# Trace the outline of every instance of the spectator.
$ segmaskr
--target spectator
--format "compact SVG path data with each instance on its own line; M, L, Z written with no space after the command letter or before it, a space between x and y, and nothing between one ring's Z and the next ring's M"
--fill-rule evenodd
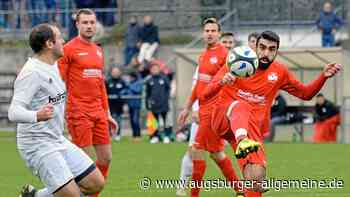
M257 32L252 32L254 33L250 33L248 36L248 46L255 51L256 51L256 43L258 36L259 38L259 33Z
M158 64L152 65L150 70L151 74L145 81L146 89L146 108L151 111L157 120L159 125L161 118L163 122L164 133L165 135L163 139L163 143L170 143L171 129L167 123L167 114L169 110L170 85L168 78L162 74L160 68ZM161 137L159 133L159 128L151 137L151 143L158 143Z
M331 102L326 99L325 98L323 94L318 94L316 98L315 113L315 122L314 126L315 132L313 138L315 143L328 142L336 142L336 139L337 127L340 123L340 117L338 108Z
M76 26L76 13L72 13L71 17L68 24L69 28L68 29L68 40L70 40L78 35L78 30Z
M140 115L141 105L143 86L143 82L139 76L136 72L133 72L129 74L129 82L127 86L127 96L129 97L127 101L129 112L130 123L132 128L132 135L135 142L136 142L140 141L141 137L140 121Z
M144 16L144 24L140 31L139 35L140 39L139 45L140 47L140 52L138 58L139 63L144 63L144 60L149 61L150 61L159 45L159 38L158 27L153 24L153 20L152 17L147 15L148 16Z
M123 107L125 103L124 99L122 97L125 93L126 89L126 85L125 81L121 78L122 74L122 73L119 67L112 67L111 70L110 74L110 78L106 81L106 88L108 96L109 104L110 111L112 116L117 122L119 126L117 133L113 138L118 142L121 138L122 121Z
M271 116L269 133L265 137L265 142L273 142L275 135L276 125L281 124L287 121L287 117L286 110L287 104L285 98L280 94L278 94L272 107L271 108Z
M173 79L173 72L165 63L165 62L159 59L152 58L150 62L151 67L153 65L158 65L162 74L163 74L167 77L169 81L172 81Z
M75 4L77 9L86 8L95 8L95 0L75 0Z
M38 24L46 22L46 23L51 22L56 22L56 12L55 14L56 8L56 4L55 0L30 0L28 1L27 2L27 6L29 10L35 12L30 14L31 18L32 26L34 26Z
M116 11L118 7L117 0L98 0L100 1L95 1L95 8L100 9L111 9L109 10L104 11L100 12L97 12L97 17L99 21L101 21L104 26L113 26L115 23L115 18L114 18ZM111 10L112 9L114 10Z
M139 36L140 26L138 25L137 18L136 16L131 16L129 20L129 24L125 35L124 36L125 39L124 40L125 47L124 52L124 65L128 65L130 64L132 59L139 51L137 44L139 41Z
M5 29L9 28L9 26L10 26L8 22L10 18L10 14L1 14L0 17L0 28L4 28ZM6 11L10 10L11 6L11 0L1 0L0 3L0 10L2 10Z
M332 3L328 1L327 1L323 4L323 8L320 13L319 17L316 22L318 29L321 31L322 35L322 46L325 47L331 47L335 45L335 34L337 29L341 27L343 23L342 19L338 16L336 14L333 10Z

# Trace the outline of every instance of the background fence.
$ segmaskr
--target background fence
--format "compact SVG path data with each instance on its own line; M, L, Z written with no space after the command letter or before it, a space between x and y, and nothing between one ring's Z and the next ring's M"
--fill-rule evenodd
M226 29L230 29L264 25L281 25L291 29L301 25L314 26L314 23L319 14L324 0L271 0L267 1L259 0L195 0L188 1L184 0L144 0L140 1L130 0L83 1L59 0L0 0L0 26L2 38L22 38L25 34L32 26L41 22L56 22L65 29L67 33L74 25L71 17L77 8L88 7L95 9L99 20L108 29L113 26L119 24L126 24L130 15L137 16L150 15L154 17L155 23L159 26L161 30L175 30L179 33L199 30L200 25L200 21L209 16L215 16L220 19L227 13L235 9L238 11L228 20L223 24ZM345 19L347 15L347 0L334 0L333 2L338 14Z

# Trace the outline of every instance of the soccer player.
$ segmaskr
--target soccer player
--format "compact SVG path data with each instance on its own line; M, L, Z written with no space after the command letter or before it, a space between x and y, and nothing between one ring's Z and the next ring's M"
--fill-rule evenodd
M223 45L229 50L230 50L236 46L236 40L235 42L234 34L231 32L224 32L221 34L220 41L222 44Z
M192 106L192 122L191 126L189 144L188 142L189 147L182 159L180 173L180 179L184 185L188 185L188 180L192 173L192 169L193 165L192 166L191 152L193 144L195 140L195 137L197 133L199 119L198 115L199 107L198 100L196 100ZM235 47L235 45L234 34L230 32L225 32L221 34L220 41L224 47L225 46L228 50L230 50ZM198 78L198 65L193 76L192 86L192 90L195 86ZM182 187L177 189L176 195L180 197L185 196L186 196L185 188Z
M96 15L91 9L82 9L77 12L76 25L78 29L79 35L64 45L64 57L59 60L59 67L61 75L66 84L67 90L67 111L66 116L69 132L72 137L73 143L84 150L91 158L94 155L93 148L96 154L96 165L100 170L105 178L107 178L110 163L112 156L109 128L110 124L113 133L117 130L118 125L112 117L109 110L108 103L108 99L105 86L103 72L103 56L102 49L91 41L96 31Z
M206 167L205 152L209 152L211 157L219 167L226 178L228 180L232 182L238 179L233 169L231 160L226 155L224 152L224 140L219 138L211 128L210 121L211 123L211 111L217 97L213 97L209 99L199 99L199 126L192 148L191 155L193 163L192 181L196 181L199 185L204 175ZM180 125L184 125L190 110L193 104L200 94L205 88L219 69L224 66L226 62L227 50L219 41L220 31L220 26L215 18L208 18L203 23L203 36L207 49L201 54L199 58L198 79L190 97L184 109L180 114L178 120ZM191 197L199 197L200 188L191 188Z
M184 183L184 185L188 185L188 179L191 177L193 168L191 156L192 148L198 128L199 119L198 115L199 107L198 99L193 103L192 108L192 121L190 133L190 137L188 145L188 149L184 155L182 159L180 173L180 177L181 183ZM177 189L176 195L180 197L182 197L186 196L186 192L184 187L181 187ZM192 91L195 86L197 82L198 78L198 65L193 76L192 87Z
M80 191L87 195L91 195L101 191L104 185L104 180L102 175L93 162L83 151L73 144L63 136L64 126L64 115L66 92L64 82L62 81L55 61L63 55L63 40L60 32L57 27L47 24L41 24L34 27L29 36L29 43L35 55L28 59L15 81L14 86L14 93L8 113L9 119L17 123L17 148L22 158L35 175L39 177L45 186L44 189L36 190L32 185L25 185L21 193L20 197L80 197Z
M256 51L256 45L257 39L259 35L259 33L255 32L251 33L248 35L248 46L255 51Z
M275 61L280 42L279 36L275 33L270 31L265 31L259 35L257 42L257 55L259 59L259 66L255 75L247 78L236 78L231 75L227 67L223 67L217 74L201 96L202 99L216 95L219 90L219 96L213 110L212 116L216 118L212 122L212 128L219 135L230 142L236 150L236 156L243 175L246 180L250 180L261 181L265 179L266 169L265 151L263 147L263 135L267 130L263 125L270 125L264 121L269 121L270 110L273 100L280 89L285 91L303 100L310 100L314 95L318 93L328 78L333 76L340 70L341 65L333 63L325 65L324 69L314 81L307 85L305 85L298 81L285 65ZM255 183L253 187L245 192L246 197L255 197L260 196L264 189ZM249 145L247 139L253 140L261 144L257 152L242 151L242 147Z

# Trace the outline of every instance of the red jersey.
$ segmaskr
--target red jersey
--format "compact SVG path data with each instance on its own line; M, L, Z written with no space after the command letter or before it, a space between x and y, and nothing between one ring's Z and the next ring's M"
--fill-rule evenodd
M216 75L211 84L210 84L202 95L205 99L215 94L220 91L216 105L230 105L235 100L245 101L251 105L253 112L255 121L260 130L268 124L269 120L266 116L269 116L272 103L277 94L280 89L284 90L293 95L304 100L310 100L321 89L327 78L322 73L318 78L307 85L303 84L295 78L293 74L282 64L275 61L265 70L258 69L256 73L252 76L247 78L237 78L233 84L221 86L220 81L229 70L225 65Z
M192 92L191 98L192 102L199 99L199 104L200 106L199 111L200 115L207 113L210 109L212 104L214 104L217 97L215 96L208 99L204 98L204 99L200 98L203 91L211 81L215 75L226 62L226 57L228 52L226 48L219 43L214 46L210 48L208 48L200 55L199 60L198 79L196 84Z
M95 44L83 40L78 36L64 45L64 56L58 62L58 64L62 78L65 80L68 94L67 105L67 113L74 112L74 113L81 112L93 112L99 110L108 110L108 103L104 80L103 71L104 61L102 49Z

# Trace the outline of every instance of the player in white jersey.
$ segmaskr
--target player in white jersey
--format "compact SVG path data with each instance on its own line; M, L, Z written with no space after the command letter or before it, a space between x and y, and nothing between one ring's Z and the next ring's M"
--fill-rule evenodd
M64 126L64 111L65 107L66 91L64 83L60 77L56 62L63 54L63 40L60 32L57 27L47 24L41 24L33 28L30 34L29 41L31 47L34 53L33 57L28 59L15 81L14 88L14 93L8 113L9 119L17 123L17 147L21 157L34 174L39 177L46 187L37 191L32 185L24 185L20 197L80 197L82 193L87 195L91 195L101 191L104 185L104 178L91 159L80 149L74 145L63 136Z
M188 181L192 174L193 165L192 162L191 155L192 147L194 143L196 136L198 127L199 115L198 116L199 108L199 104L197 99L193 104L192 109L192 121L190 135L189 143L189 147L182 159L181 167L180 172L180 178L181 182L180 187L176 190L176 195L180 197L186 196L185 185L188 185ZM234 48L236 43L234 38L234 34L230 32L223 32L220 38L220 42L229 50L233 48L233 46ZM198 67L199 69L198 65L193 76L193 79L192 88L195 87L198 77Z

